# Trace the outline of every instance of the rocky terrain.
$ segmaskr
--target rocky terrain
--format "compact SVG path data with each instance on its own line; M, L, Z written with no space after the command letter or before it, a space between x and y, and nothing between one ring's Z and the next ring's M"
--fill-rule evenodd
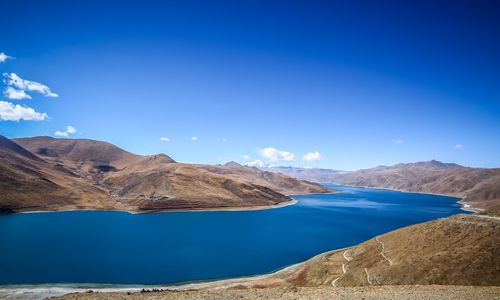
M57 139L49 137L20 138L11 140L0 135L0 211L8 211L88 209L110 209L142 212L164 210L233 209L251 209L269 207L291 203L288 194L316 193L326 193L332 191L318 184L299 180L285 175L278 175L253 168L240 166L213 166L178 163L164 154L146 156L136 155L105 142L83 139Z
M498 299L500 292L500 287L475 287L453 286L379 286L375 287L348 287L344 288L322 287L309 288L307 287L290 287L255 289L200 290L151 292L144 292L128 293L124 292L106 293L95 293L69 294L56 299L98 299L102 300L113 299L156 299L175 300L188 299L197 300L208 299L212 300L219 299L263 299L272 300L276 299L295 300L300 300L304 299L315 300L343 299L388 300L400 299L402 300L425 299L459 300L482 299Z
M419 192L449 195L463 198L465 203L480 211L494 215L500 215L500 168L471 168L452 163L444 163L435 160L430 161L405 164L401 163L393 166L382 166L350 172L343 172L335 170L321 169L307 169L282 167L274 168L262 168L274 172L280 172L304 180L308 180L316 182L324 182L347 185L373 187L393 189L412 192Z
M412 299L421 298L444 299L494 299L500 297L500 236L498 232L500 228L500 219L496 217L461 214L399 229L376 237L358 245L321 254L303 263L295 265L272 274L266 275L173 287L167 287L153 291L136 291L108 293L91 293L69 294L62 298L67 299L232 299L236 298L255 299L331 299L336 296L342 299L360 298L371 299Z

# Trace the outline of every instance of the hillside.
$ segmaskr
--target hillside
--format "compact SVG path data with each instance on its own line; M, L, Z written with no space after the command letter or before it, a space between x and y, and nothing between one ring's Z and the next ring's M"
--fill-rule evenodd
M0 177L2 181L0 185L0 208L4 211L88 209L108 209L138 211L215 209L248 209L268 207L292 202L285 194L314 193L332 192L318 184L302 181L286 176L267 175L262 171L245 167L238 169L232 167L199 165L178 163L165 154L144 156L133 154L106 142L83 139L57 139L49 137L22 138L13 140L0 137Z
M355 246L332 251L318 255L303 263L295 265L273 274L172 287L175 291L112 293L73 294L67 295L62 299L121 299L125 298L142 299L153 299L157 297L168 299L181 299L210 297L216 299L229 299L242 296L249 299L267 298L310 299L330 299L337 295L348 299L357 295L361 298L374 299L415 299L422 298L445 299L486 299L498 297L500 290L500 258L498 254L500 250L500 220L494 217L461 214L406 227L381 235Z
M37 210L41 209L52 210L70 209L79 204L92 208L94 203L99 203L104 197L103 191L96 187L89 185L86 179L82 178L70 169L58 163L51 163L44 160L4 137L0 135L0 211L7 212L21 210ZM87 203L88 199L92 199L91 203Z
M490 169L474 168L464 167L456 164L444 163L437 161L429 161L423 162L404 164L399 164L392 166L380 166L375 168L356 171L342 174L338 174L330 179L330 182L339 184L385 188L416 192L434 193L451 195L463 198L465 202L475 208L484 209L488 214L500 215L500 168Z

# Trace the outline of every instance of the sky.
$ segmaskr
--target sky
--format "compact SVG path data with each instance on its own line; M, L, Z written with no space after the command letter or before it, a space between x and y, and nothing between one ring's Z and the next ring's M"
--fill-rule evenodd
M178 161L217 164L233 160L242 163L259 160L267 164L349 170L433 159L478 167L500 167L500 1L92 1L50 1L4 1L0 13L0 91L0 134L10 138L45 135L61 138L87 138L107 141L129 151L140 154L165 153Z

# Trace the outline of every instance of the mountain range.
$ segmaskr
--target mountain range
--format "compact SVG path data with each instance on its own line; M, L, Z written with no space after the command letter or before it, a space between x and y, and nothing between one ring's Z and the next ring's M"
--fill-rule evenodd
M284 167L263 167L262 169L285 174L305 180L345 185L385 188L413 192L431 193L448 195L462 198L465 203L474 209L494 215L500 215L500 168L471 168L452 163L445 163L434 160L425 162L407 163L402 163L392 166L382 166L350 172L325 169Z
M299 180L283 174L278 174L240 165L215 166L179 163L164 154L141 156L126 151L106 142L84 139L69 139L46 137L38 137L9 139L0 135L0 211L9 211L92 209L123 210L138 212L165 210L234 209L243 208L248 209L269 207L291 203L292 199L285 195L308 193L328 193L332 191L316 183Z

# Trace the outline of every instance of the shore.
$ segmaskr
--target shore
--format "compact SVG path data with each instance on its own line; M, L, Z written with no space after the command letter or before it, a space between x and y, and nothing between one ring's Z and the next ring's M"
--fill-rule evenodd
M475 207L468 203L464 203L466 202L465 197L462 197L457 195L437 193L425 192L410 191L406 190L390 188L379 187L365 186L357 186L344 184L343 186L355 188L375 189L378 190L386 190L400 192L408 193L423 194L450 197L458 199L457 204L459 204L460 205L462 210L475 213L478 214L482 214L486 211L484 209ZM336 183L332 183L330 184L334 184Z
M267 289L273 287L273 279L285 276L294 272L305 265L307 261L312 260L318 257L346 250L349 248L337 249L319 254L303 262L288 266L271 273L236 278L232 278L210 281L187 283L176 285L164 285L144 286L132 285L128 286L118 285L107 285L91 284L85 285L79 284L69 285L52 285L48 284L31 286L25 285L0 286L0 298L13 299L43 299L47 297L60 296L67 294L78 293L83 293L88 296L91 289L93 293L110 293L116 295L131 293L142 294L143 289L147 290L168 291L173 292L198 291L229 289L239 288L246 285L251 286L254 282L259 284L270 280ZM277 205L262 207L257 207L250 209L225 209L221 210L215 209L210 211L230 211L253 210L263 210L283 207L296 204L298 201L292 198L294 200ZM459 200L457 203L461 204L463 210L467 210L469 205ZM25 213L40 213L45 211L22 212ZM137 212L126 211L129 213L135 214ZM206 210L194 210L198 212L202 212ZM169 210L168 212L176 212ZM192 212L193 210L186 211ZM474 210L469 211L476 212Z
M13 213L20 213L24 214L37 213L50 213L59 212L82 211L104 211L125 212L131 214L161 213L190 212L208 212L213 211L213 212L236 211L251 211L266 210L285 207L288 206L295 205L298 201L292 198L290 201L284 202L274 205L259 206L249 207L233 207L211 208L189 209L171 209L145 210L138 211L132 210L110 209L82 209L76 208L56 210L21 210L11 212Z

